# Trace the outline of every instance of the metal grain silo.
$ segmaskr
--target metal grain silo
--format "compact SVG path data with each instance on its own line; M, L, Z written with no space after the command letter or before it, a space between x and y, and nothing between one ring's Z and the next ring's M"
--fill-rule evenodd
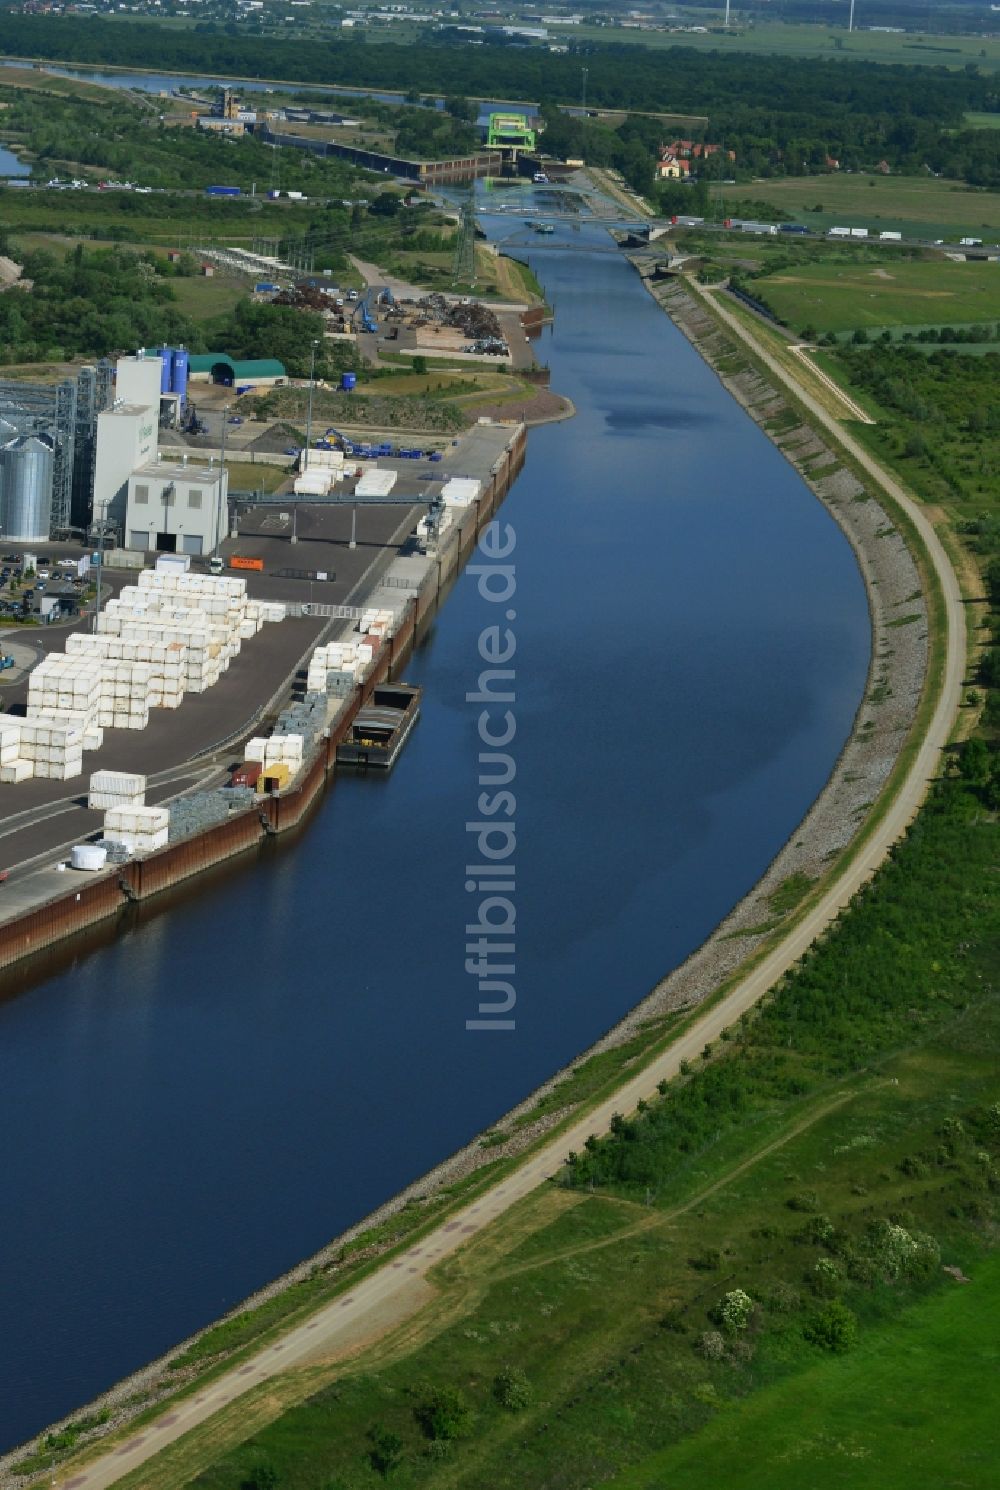
M27 542L48 539L51 519L53 475L53 449L50 441L38 435L20 436L0 447L0 524L3 541Z

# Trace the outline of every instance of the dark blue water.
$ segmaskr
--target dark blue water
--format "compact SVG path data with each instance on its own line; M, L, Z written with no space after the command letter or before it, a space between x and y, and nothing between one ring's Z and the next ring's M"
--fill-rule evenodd
M0 1132L4 1133L4 1221L0 1233L1 1444L21 1439L161 1351L315 1249L494 1120L613 1023L700 942L761 872L824 785L861 698L870 648L865 597L847 542L820 506L616 257L539 250L535 265L559 311L541 352L579 417L531 433L526 467L500 513L516 529L517 989L514 1032L467 1033L476 988L465 972L467 822L477 816L476 709L464 701L478 674L477 635L497 618L466 572L407 674L426 688L422 719L390 780L340 779L299 841L223 877L63 974L0 1007Z

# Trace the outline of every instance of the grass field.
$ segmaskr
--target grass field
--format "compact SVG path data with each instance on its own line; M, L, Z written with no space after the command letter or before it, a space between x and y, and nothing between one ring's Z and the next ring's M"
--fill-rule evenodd
M246 296L250 288L247 280L218 274L210 278L196 277L176 277L169 282L174 293L177 309L194 321L205 321L232 310L240 299Z
M964 115L967 126L974 129L1000 129L1000 112L993 113L968 112Z
M996 1379L1000 1356L1000 1258L994 1256L976 1267L971 1285L958 1285L908 1310L890 1331L871 1340L850 1357L827 1360L716 1417L695 1440L674 1447L610 1482L609 1490L702 1490L707 1485L739 1486L743 1490L840 1490L853 1485L878 1486L880 1490L911 1490L911 1486L958 1487L987 1484L1000 1455L1000 1418L983 1412L983 1383Z
M231 460L227 458L226 463L231 491L249 491L262 490L267 493L275 491L288 477L289 471L283 467L258 462Z
M758 180L736 186L715 186L713 193L735 215L740 215L740 201L771 204L808 226L823 230L835 225L860 226L934 238L956 239L962 236L976 236L991 240L1000 239L1000 192L973 189L957 182L931 177L885 176L854 173Z
M901 260L893 265L826 263L804 264L754 280L753 287L784 322L798 329L811 325L820 333L867 328L996 322L1000 317L1000 265L991 263L919 262Z
M835 29L814 24L763 23L742 28L733 25L727 35L722 30L723 11L720 7L714 22L720 28L703 35L689 32L653 32L581 25L572 27L571 34L573 41L587 40L609 44L631 44L655 48L681 46L710 51L759 53L793 57L810 57L958 68L972 63L986 70L1000 70L1000 42L996 37L897 35L858 30L848 35L845 27ZM706 15L688 15L688 24L713 24Z

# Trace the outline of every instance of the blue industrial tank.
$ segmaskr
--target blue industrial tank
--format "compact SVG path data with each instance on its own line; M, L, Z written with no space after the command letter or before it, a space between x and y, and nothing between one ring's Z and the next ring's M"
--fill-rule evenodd
M161 360L161 379L160 390L162 396L171 392L171 386L173 355L173 349L168 346L161 346L159 353Z
M186 348L182 346L174 350L172 364L172 371L170 391L178 395L182 405L186 403L186 398L189 369L189 354Z
M353 372L346 372L342 374L341 383L341 389L346 392L353 391L356 386L356 374Z

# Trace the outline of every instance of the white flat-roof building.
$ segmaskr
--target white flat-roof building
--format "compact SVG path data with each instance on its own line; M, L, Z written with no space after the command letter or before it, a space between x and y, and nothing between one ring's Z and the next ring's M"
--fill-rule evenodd
M126 548L153 551L186 553L194 556L211 554L229 534L228 505L228 472L216 462L209 464L156 460L129 474L125 528Z
M156 460L158 447L158 428L157 409L148 405L117 403L98 415L93 507L94 520L124 521L128 478L136 468Z

